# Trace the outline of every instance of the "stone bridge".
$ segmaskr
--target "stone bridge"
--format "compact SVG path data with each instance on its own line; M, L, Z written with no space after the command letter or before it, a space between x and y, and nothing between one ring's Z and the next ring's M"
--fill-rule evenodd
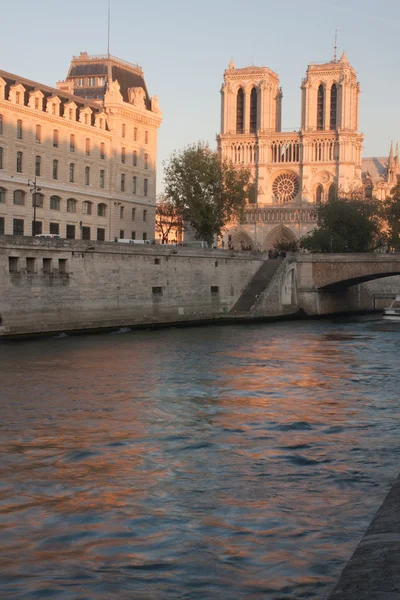
M281 296L283 306L296 304L309 315L326 314L362 310L369 310L375 308L375 293L371 291L371 287L365 284L374 280L400 275L400 253L392 254L360 253L353 254L316 254L294 255L288 256L286 271L283 283ZM400 276L397 284L396 280L391 280L390 292L394 293L400 293ZM380 285L376 282L373 287L379 291Z

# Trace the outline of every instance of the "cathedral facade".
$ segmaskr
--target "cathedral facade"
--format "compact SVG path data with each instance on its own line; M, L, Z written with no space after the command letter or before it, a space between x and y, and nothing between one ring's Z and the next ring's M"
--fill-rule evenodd
M301 85L301 125L299 131L282 131L282 92L277 74L265 67L249 67L237 69L232 60L224 75L224 82L221 89L221 131L217 138L220 155L250 169L253 176L255 193L246 208L243 223L230 226L225 242L237 249L244 247L267 250L280 240L295 241L315 227L315 204L342 193L348 193L364 185L369 175L363 170L362 153L363 137L359 130L359 102L360 86L355 72L344 52L340 59L321 64L310 64ZM377 184L370 175L373 188Z

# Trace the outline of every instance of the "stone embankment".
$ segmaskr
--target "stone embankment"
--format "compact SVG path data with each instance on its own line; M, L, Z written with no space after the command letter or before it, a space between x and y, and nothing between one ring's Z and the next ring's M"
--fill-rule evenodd
M344 569L337 584L329 596L327 600L400 600L400 478L398 478L381 506L356 550Z

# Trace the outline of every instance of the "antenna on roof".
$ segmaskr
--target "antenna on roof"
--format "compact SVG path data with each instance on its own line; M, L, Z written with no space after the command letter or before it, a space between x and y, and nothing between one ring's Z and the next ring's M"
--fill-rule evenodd
M108 5L108 48L107 53L109 59L110 57L110 33L111 15L111 0L109 0Z
M333 62L337 62L337 30L335 30L334 47L334 55Z

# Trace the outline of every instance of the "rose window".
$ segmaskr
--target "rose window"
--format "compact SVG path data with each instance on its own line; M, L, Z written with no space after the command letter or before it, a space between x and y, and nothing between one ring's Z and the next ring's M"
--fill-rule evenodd
M299 184L297 176L293 174L280 174L274 181L272 187L274 198L280 203L284 203L289 202L295 198L299 191Z

